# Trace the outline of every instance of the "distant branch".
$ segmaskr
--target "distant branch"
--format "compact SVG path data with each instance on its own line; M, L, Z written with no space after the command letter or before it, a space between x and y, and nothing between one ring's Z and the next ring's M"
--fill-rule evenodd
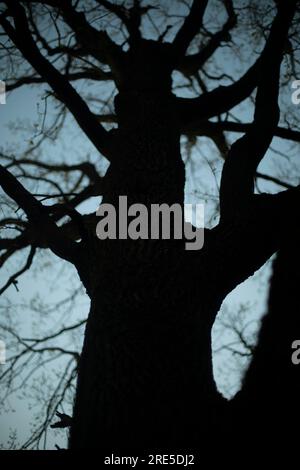
M17 166L22 165L31 165L35 167L45 169L51 172L67 172L65 173L76 171L80 171L84 174L89 178L91 182L96 182L101 178L96 170L94 164L87 162L72 165L62 164L54 165L56 164L50 164L43 162L26 158L22 158L16 159L5 156L5 158L9 158L12 162L6 165L6 169Z
M106 32L98 30L89 24L83 12L78 12L72 4L72 0L65 0L61 1L57 0L23 0L23 3L28 4L39 3L47 5L57 9L65 21L75 34L79 44L85 48L89 54L102 63L106 63L110 65L114 72L118 74L118 63L121 61L124 54L121 48L110 39ZM8 2L8 7L11 2Z
M262 172L256 172L255 176L258 178L264 179L264 180L272 182L280 186L284 187L288 189L292 189L293 187L292 185L285 182L275 177L261 173Z
M81 128L99 151L109 158L109 139L108 134L97 120L84 101L68 81L40 52L33 39L29 30L26 16L24 8L15 0L9 1L10 10L14 15L15 28L13 28L6 18L0 16L0 23L12 41L32 66L54 90L58 97L68 108L71 112Z
M63 75L65 79L70 82L83 79L89 79L97 81L112 80L112 74L104 72L99 69L87 69L79 72L68 73ZM47 81L43 77L33 76L22 77L14 82L6 85L6 90L9 91L19 88L24 85L36 84L47 83Z
M0 290L0 296L10 285L14 284L17 290L17 282L18 277L28 270L31 266L36 250L37 249L33 246L32 246L29 254L25 264L22 268L9 278L8 280Z

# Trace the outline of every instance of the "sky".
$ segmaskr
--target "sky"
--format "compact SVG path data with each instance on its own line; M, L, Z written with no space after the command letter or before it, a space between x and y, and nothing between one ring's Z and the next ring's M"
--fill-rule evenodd
M37 336L48 329L50 324L52 329L86 318L88 311L88 298L82 291L71 312L54 311L50 315L37 315L31 304L32 298L48 304L59 299L63 299L67 293L78 285L75 271L69 266L65 267L51 255L44 251L39 254L36 268L20 277L17 291L13 285L7 290L0 303L0 325L6 315L13 315L13 323L17 325L20 336L25 337ZM33 87L23 87L7 95L5 104L0 104L0 149L19 156L32 140L38 139L41 131L41 112L45 105L43 88ZM30 395L30 390L24 398L21 389L12 394L0 411L0 446L6 448L16 429L16 441L23 444L29 436L31 428L39 414L39 407L34 404L40 386L41 391L46 377L43 374L38 375L34 382L35 394ZM214 158L215 150L207 139L199 139L193 150L190 163L187 167L186 202L192 203L205 200L203 194L199 192L199 180L209 180L206 190L208 201L207 219L209 219L217 198L222 164ZM226 299L218 316L223 319L238 313L249 318L241 306L247 306L251 313L249 331L255 333L260 318L266 310L267 289L270 272L270 261L261 270L235 289ZM96 158L95 151L91 145L78 129L73 120L69 119L62 139L58 141L48 139L42 149L43 153L42 158L50 162L66 161L71 162L82 161L84 155L89 155L92 160ZM241 376L241 368L246 365L229 352L223 351L214 354L214 367L215 379L220 391L227 397L233 396L238 389ZM213 331L213 349L217 350L234 339L233 334L223 328L216 322ZM54 449L56 444L62 447L66 446L66 434L65 430L57 432L49 429L46 444L42 442L49 449ZM259 169L264 173L274 173L274 153L269 152ZM15 257L10 265L0 273L1 285L5 282L11 270L22 262L23 254ZM59 361L44 371L50 381L55 380L56 372L66 366ZM94 199L80 208L81 213L95 211L99 203L98 199ZM44 131L57 110L50 104L44 125ZM260 190L277 191L278 187L260 182ZM276 138L276 149L284 153L288 147ZM100 171L104 172L108 165L103 159L99 164ZM67 346L72 346L73 337L65 339ZM236 63L232 62L226 65L227 69L234 68ZM0 340L6 341L4 334L0 329ZM283 166L284 172L289 173L288 165ZM81 339L74 339L78 349ZM243 116L249 121L247 108ZM66 407L66 411L71 412L70 402ZM7 350L7 358L15 352ZM230 136L231 141L237 138L238 134ZM8 365L0 365L1 372ZM226 63L226 57L222 57L221 63ZM209 223L216 224L216 218ZM26 364L24 364L24 375L26 372ZM31 130L26 130L23 123ZM77 87L84 87L83 83Z

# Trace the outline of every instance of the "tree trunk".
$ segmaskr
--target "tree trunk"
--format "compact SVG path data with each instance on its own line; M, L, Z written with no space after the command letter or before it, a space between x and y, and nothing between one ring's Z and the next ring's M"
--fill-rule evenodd
M190 446L196 443L200 422L205 423L203 430L207 433L219 399L213 378L211 355L211 325L208 319L214 317L220 304L211 294L214 288L201 281L198 266L196 277L192 262L192 252L185 252L183 240L97 240L95 229L83 246L88 263L81 272L91 299L91 306L80 365L77 395L69 448L96 448L100 445L113 450L125 446L145 448L149 446ZM118 195L128 195L128 204L142 203L149 207L151 203L184 204L184 167L180 154L179 138L171 98L167 95L123 93L118 96L116 106L121 124L119 129L120 151L119 160L111 165L108 176L109 183L103 202L109 202L118 207Z

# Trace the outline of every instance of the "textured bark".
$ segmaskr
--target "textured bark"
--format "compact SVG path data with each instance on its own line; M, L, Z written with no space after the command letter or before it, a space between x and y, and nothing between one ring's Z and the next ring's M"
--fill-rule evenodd
M182 240L110 240L99 242L94 232L83 247L90 255L87 259L90 264L83 271L89 271L87 284L91 299L91 308L80 366L77 398L70 444L71 448L92 448L100 445L114 449L126 445L141 447L161 445L191 445L195 443L200 419L210 422L213 407L208 402L218 399L212 374L210 339L210 327L208 311L219 307L202 291ZM115 102L120 124L119 137L122 159L110 167L108 189L103 200L118 206L118 195L127 194L128 204L139 202L148 206L152 203L184 204L184 166L180 156L179 135L171 97L166 93L146 93L132 92L120 93Z

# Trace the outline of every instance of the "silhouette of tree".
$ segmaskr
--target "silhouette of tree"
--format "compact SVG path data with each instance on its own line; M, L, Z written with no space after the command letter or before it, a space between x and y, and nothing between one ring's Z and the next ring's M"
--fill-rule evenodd
M6 236L0 240L1 266L25 250L27 260L1 285L1 295L11 286L18 287L18 277L31 268L38 253L48 251L74 266L91 303L89 317L51 330L42 337L21 338L15 326L2 325L17 348L1 378L9 386L20 375L19 388L25 386L22 373L25 363L30 377L37 368L65 357L65 365L46 405L46 418L24 446L29 447L39 441L65 399L71 401L78 373L73 417L59 413L55 427L70 426L69 449L103 448L113 450L127 447L198 448L215 437L216 428L234 437L245 421L261 424L263 432L278 434L296 408L299 375L290 360L292 342L297 331L296 290L288 275L296 247L298 196L297 178L279 168L279 174L256 171L269 148L278 156L282 151L270 146L274 135L296 146L300 139L296 113L287 92L280 97L281 117L278 104L280 85L284 91L299 70L299 40L296 27L300 12L297 0L272 2L183 0L159 2L128 1L10 0L1 2L1 59L9 93L27 85L47 85L39 132L18 154L1 150L0 184L4 192L3 205L7 213L0 223ZM97 239L95 213L82 214L77 206L95 196L118 207L118 197L126 194L129 203L184 205L185 172L194 171L199 138L205 138L218 149L218 164L224 159L219 192L211 201L213 209L205 235L204 249L186 252L184 240ZM262 323L257 346L236 329L240 342L253 354L239 394L227 402L217 390L212 371L211 330L224 298L237 286L255 272L279 249L269 297L268 312ZM94 157L82 156L79 162L57 158L50 162L43 155L44 142L61 140L70 115L94 148ZM82 354L59 339L86 325ZM263 180L285 189L274 194L260 192L258 184ZM47 103L56 105L53 122L46 129ZM55 308L73 307L77 291ZM209 192L204 181L197 195L209 199ZM285 305L293 320L281 318ZM251 48L242 45L250 30ZM31 305L38 310L51 310L43 306ZM284 74L279 72L285 55ZM278 382L278 369L285 379ZM235 133L243 135L235 141Z

